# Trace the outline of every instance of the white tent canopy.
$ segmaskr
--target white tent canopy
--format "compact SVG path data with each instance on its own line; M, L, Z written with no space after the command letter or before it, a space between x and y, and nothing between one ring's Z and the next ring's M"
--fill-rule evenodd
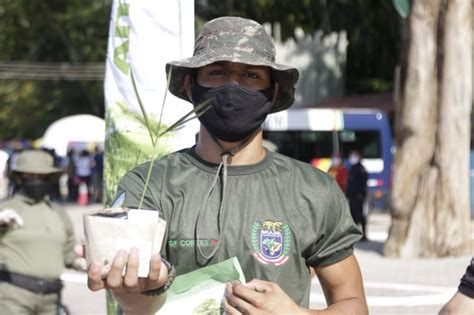
M105 140L105 123L104 119L88 114L81 114L64 117L51 124L44 133L41 146L50 149L55 149L57 155L66 156L69 144L72 143L99 143L103 144Z

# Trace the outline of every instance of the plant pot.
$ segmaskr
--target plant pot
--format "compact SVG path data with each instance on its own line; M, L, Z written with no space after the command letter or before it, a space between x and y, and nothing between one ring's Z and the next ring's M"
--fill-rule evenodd
M88 269L93 262L102 264L102 277L106 277L111 268L113 260L117 252L122 249L129 253L132 247L139 249L139 264L138 277L148 277L151 255L160 251L166 227L166 221L160 218L157 211L153 210L142 210L123 208L109 208L89 213L83 215L86 251L86 258Z

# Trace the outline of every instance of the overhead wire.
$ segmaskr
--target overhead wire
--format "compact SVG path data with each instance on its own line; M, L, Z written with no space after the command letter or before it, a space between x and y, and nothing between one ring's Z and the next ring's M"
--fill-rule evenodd
M80 63L53 63L35 62L5 61L0 63L0 79L23 80L103 80L105 71L105 63L96 62Z

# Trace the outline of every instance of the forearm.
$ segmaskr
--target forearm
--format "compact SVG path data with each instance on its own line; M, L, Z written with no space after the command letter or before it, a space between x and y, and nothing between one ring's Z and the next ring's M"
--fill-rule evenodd
M463 294L458 291L447 304L443 306L443 308L439 311L439 315L459 314L463 314L471 312L474 310L474 299L471 298Z
M155 314L164 304L166 300L166 293L162 294L158 296L147 296L142 294L130 293L116 293L112 292L113 296L117 301L124 313L128 315L138 314L142 315L149 314Z
M368 314L368 309L363 284L362 276L355 256L351 255L338 263L321 268L315 269L322 287L328 306L328 308L312 314Z

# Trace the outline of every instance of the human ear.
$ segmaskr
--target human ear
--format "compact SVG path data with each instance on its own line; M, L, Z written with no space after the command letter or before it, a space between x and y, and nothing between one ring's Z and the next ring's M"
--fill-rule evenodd
M185 76L183 85L187 95L190 101L192 102L191 84L191 77L189 74Z
M274 91L272 103L276 103L275 102L279 94L279 84L280 83L276 82L274 84Z

